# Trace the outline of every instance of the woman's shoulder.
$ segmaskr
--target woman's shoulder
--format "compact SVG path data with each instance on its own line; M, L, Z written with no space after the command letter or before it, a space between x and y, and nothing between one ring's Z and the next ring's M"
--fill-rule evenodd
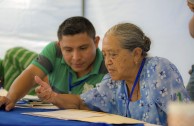
M156 57L146 57L146 61L149 63L158 63L156 64L163 63L171 63L167 58L155 56Z
M157 57L147 57L146 60L146 66L150 68L150 67L153 68L151 67L156 67L156 66L161 69L162 68L171 68L175 70L176 71L178 71L174 69L177 69L175 65L169 60L167 58L159 57L155 56Z

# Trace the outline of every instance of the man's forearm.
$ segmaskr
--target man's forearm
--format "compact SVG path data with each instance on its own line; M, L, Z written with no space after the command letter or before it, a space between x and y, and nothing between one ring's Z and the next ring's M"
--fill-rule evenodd
M24 70L16 79L11 86L8 92L7 98L8 97L10 99L14 102L16 102L21 98L28 93L28 91L32 88L35 83L33 77L33 76L28 70Z

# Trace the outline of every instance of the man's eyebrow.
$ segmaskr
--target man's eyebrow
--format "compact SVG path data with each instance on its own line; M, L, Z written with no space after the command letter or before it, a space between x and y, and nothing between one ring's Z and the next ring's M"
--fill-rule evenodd
M65 46L63 47L61 48L63 49L73 49L71 47Z
M106 51L108 52L112 52L116 53L120 51L118 50L109 49L109 50Z
M79 47L89 46L89 44L84 44L80 46Z
M72 47L68 46L65 46L61 48L65 49L74 49ZM85 44L81 45L78 47L76 48L85 47L89 46L89 44L88 44Z
M70 48L72 47L66 46L62 47L65 48Z

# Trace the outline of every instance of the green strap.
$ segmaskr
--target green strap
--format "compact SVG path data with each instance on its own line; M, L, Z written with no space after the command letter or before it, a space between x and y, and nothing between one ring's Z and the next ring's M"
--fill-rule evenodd
M178 98L177 99L178 101L182 101L182 97L180 92L178 92L177 95Z

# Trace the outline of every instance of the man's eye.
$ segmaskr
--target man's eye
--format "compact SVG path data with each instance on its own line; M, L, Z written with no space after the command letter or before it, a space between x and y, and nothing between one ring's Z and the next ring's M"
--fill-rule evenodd
M88 49L86 48L88 47L82 47L79 49L84 50Z
M69 49L66 49L65 52L71 52L73 50Z

